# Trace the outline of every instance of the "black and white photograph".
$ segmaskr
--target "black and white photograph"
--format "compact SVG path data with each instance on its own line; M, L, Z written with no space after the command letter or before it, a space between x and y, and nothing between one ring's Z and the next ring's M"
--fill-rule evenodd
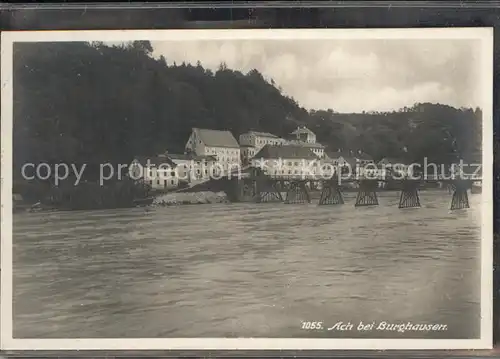
M2 32L2 129L1 336L4 349L486 349L492 346L493 152L492 126L493 80L493 31L488 28L428 29L302 30L167 30Z

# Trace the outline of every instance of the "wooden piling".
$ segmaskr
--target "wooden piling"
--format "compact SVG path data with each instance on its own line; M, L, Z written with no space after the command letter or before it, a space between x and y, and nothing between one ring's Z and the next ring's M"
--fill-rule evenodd
M359 183L359 188L355 204L355 207L361 206L365 206L378 205L378 199L376 191L377 185L377 180L361 180Z
M403 180L402 187L399 204L398 208L411 208L420 207L420 201L419 197L418 188L419 182L412 180Z
M470 185L470 181L463 180L459 179L460 180L454 180L452 183L453 192L451 205L449 210L454 210L465 209L470 208L468 197L468 193L467 192Z
M286 198L284 203L287 204L311 203L310 195L306 185L304 181L291 181L288 189L286 193Z
M319 205L331 205L344 204L344 201L340 187L336 181L331 180L323 182L323 188L321 192L320 200L319 201Z

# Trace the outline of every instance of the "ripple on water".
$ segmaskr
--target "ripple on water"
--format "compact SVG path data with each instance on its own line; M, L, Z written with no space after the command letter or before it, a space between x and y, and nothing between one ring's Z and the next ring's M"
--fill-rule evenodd
M398 195L383 194L378 207L353 208L354 197L349 193L344 206L333 206L266 204L262 205L246 204L169 207L154 209L146 213L142 209L21 215L14 218L14 334L23 337L115 337L252 336L299 337L307 334L300 330L300 321L321 318L324 322L394 319L448 323L454 329L446 334L451 337L464 338L478 333L480 265L480 216L477 211L478 197L471 196L471 210L449 213L449 196L421 192L422 209L400 211L397 207Z

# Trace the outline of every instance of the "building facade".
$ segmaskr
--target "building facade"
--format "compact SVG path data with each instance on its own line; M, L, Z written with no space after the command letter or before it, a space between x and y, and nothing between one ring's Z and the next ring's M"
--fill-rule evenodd
M304 126L300 126L290 134L298 141L308 143L312 143L310 144L316 143L316 137L315 133L308 129L308 128Z
M251 166L262 169L265 174L276 177L283 177L314 176L320 174L322 163L318 157L311 151L307 148L291 144L283 145L265 145L256 155L251 161Z
M309 149L311 151L319 158L324 158L324 154L325 148L322 144L317 142L315 133L306 127L304 126L300 126L290 134L289 143L299 145Z
M264 132L250 131L239 136L239 141L241 148L241 159L243 164L249 164L251 159L266 145L278 146L286 143L286 140L275 135L270 133Z
M317 142L316 141L316 135L310 130L304 126L298 128L294 131L285 139L270 133L253 131L248 132L240 135L239 140L241 148L242 160L243 163L250 163L252 158L256 156L259 151L266 145L277 146L292 145L296 147L302 147L312 152L320 159L324 157L325 146Z
M129 168L129 175L132 179L143 182L151 187L151 189L161 191L168 191L177 188L179 184L179 179L176 170L176 164L171 161L165 156L160 155L151 157L143 156L136 157L132 162Z
M278 145L285 144L286 140L275 135L270 133L253 131L248 132L243 134L239 136L240 145L252 146L259 150L266 145L272 145L276 146Z
M226 173L237 170L241 165L241 155L240 146L230 131L226 131L206 129L194 128L185 146L186 154L193 154L199 156L213 156L217 161L211 165L214 167L208 169L209 173Z
M170 161L176 165L175 169L180 182L189 183L200 181L208 180L211 174L210 169L215 170L218 168L214 165L217 163L217 159L213 156L199 156L192 154L176 154L166 153L165 155ZM214 174L218 176L218 173Z

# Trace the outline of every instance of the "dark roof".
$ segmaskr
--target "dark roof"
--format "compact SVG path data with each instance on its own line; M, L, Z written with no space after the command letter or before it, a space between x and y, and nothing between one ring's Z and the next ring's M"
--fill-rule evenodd
M166 166L174 167L178 166L167 157L163 155L159 155L161 156L136 156L134 160L138 162L143 166L147 165L149 159L149 164L157 167L161 165Z
M341 157L345 159L346 160L350 159L354 160L354 158L353 154L347 151L326 151L326 154L329 158L334 159Z
M225 131L219 130L193 128L193 130L206 146L213 147L222 147L239 148L239 144L230 131L224 130Z
M352 167L356 165L356 160L353 156L353 155L346 151L341 151L333 152L327 151L326 154L326 158L333 159L333 160L337 159L341 157Z
M309 149L305 147L294 145L282 145L278 146L266 145L255 155L255 158L270 158L277 159L281 158L286 159L318 159L318 157Z
M172 160L177 160L194 161L198 161L209 160L214 161L217 159L213 156L198 156L194 154L169 154L171 153L164 155L167 157Z

